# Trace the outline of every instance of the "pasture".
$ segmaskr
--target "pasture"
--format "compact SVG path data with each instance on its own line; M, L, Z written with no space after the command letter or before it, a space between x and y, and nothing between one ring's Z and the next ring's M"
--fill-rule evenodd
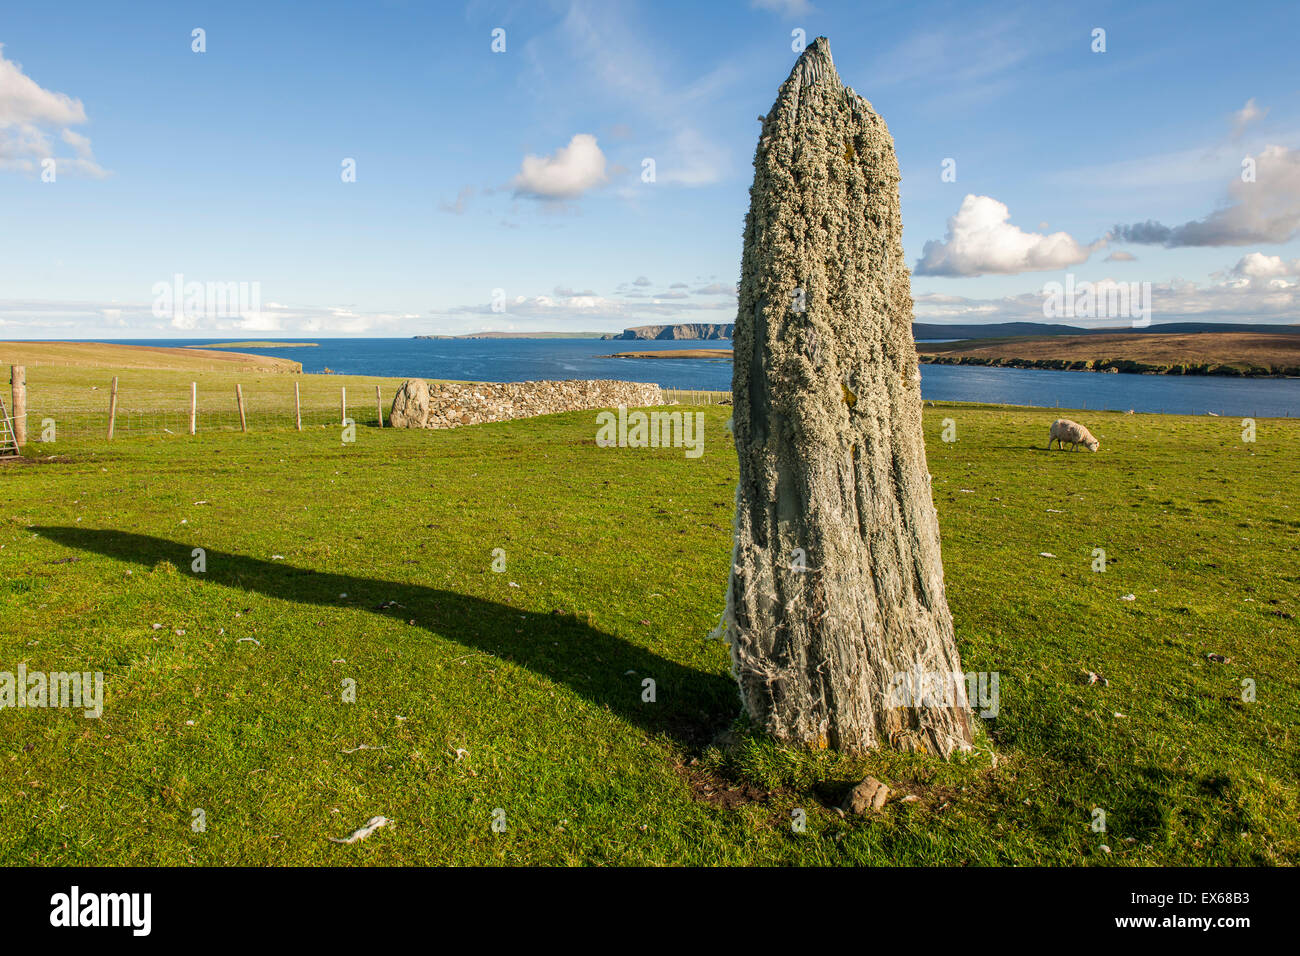
M723 407L705 407L705 454L690 460L679 449L597 448L594 411L417 434L372 426L374 380L358 381L357 441L341 442L335 376L302 377L319 413L301 433L282 415L241 434L225 422L192 436L153 429L121 433L110 445L93 425L106 373L162 399L200 374L201 394L230 388L229 373L31 368L32 433L45 411L75 426L0 467L0 671L103 671L103 717L59 709L0 709L0 864L1213 864L1294 864L1299 850L1300 646L1300 421L1262 420L1248 443L1239 420L1074 412L1102 441L1099 453L1046 451L1048 425L1061 410L926 404L925 428L950 601L965 669L999 674L997 715L980 721L979 748L953 762L883 753L854 757L786 750L751 734L740 719L726 648L706 638L720 615L728 569L736 462ZM834 807L866 773L885 781L895 795L880 813L844 818ZM292 386L292 376L242 374L250 399ZM333 843L378 814L393 822L359 843Z

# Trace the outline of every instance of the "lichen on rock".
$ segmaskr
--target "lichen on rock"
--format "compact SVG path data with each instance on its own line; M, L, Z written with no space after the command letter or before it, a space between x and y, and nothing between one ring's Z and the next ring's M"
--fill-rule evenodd
M662 390L654 384L609 380L578 380L493 383L428 382L413 378L402 383L395 394L389 417L390 427L438 429L572 411L616 407L620 405L642 407L664 405Z
M961 674L944 587L937 520L931 496L921 425L920 378L911 327L910 276L902 253L898 163L887 127L868 102L840 83L824 37L805 49L763 122L746 225L734 346L734 431L740 467L733 564L723 625L746 710L757 724L777 739L853 752L883 745L948 754L971 745L970 715L960 688L953 705L897 706L891 695L900 674Z

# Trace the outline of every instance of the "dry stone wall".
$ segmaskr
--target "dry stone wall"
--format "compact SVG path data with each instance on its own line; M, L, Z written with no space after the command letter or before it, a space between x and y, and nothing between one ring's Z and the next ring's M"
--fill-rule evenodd
M446 428L588 409L656 406L665 404L660 388L654 384L607 380L540 381L516 383L429 383L416 378L403 383L396 393L388 421L392 427L425 428Z

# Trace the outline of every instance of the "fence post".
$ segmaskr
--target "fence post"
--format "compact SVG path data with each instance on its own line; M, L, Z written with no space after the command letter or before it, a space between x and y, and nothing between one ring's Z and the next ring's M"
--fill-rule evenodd
M196 435L197 403L197 383L192 381L191 386L190 421L189 422L189 435Z
M242 385L236 384L236 395L241 427L241 431L246 432L247 430L244 401L242 391Z
M26 445L27 441L26 416L26 389L25 366L15 365L11 367L12 401L12 412L14 436L16 444L20 446Z
M341 425L346 426L347 413L346 410L346 386L341 387Z
M302 432L302 424L300 398L300 383L295 380L295 399L296 429Z
M115 376L112 381L110 400L109 419L107 433L107 439L111 441L113 439L118 397L118 377Z
M382 405L381 388L378 384L375 386L377 409L377 415L378 425L381 430L383 427L383 418Z

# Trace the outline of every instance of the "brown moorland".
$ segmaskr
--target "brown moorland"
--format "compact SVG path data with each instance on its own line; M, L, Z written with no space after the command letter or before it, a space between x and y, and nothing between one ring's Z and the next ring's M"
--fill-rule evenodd
M1300 375L1300 333L1221 332L1181 334L1120 332L954 341L950 343L921 343L918 347L922 363L996 365L1167 374Z
M253 370L275 372L302 373L301 363L285 359L245 353L213 351L184 347L167 347L85 342L0 341L0 365L103 367L131 369L163 369L189 371L220 371Z

